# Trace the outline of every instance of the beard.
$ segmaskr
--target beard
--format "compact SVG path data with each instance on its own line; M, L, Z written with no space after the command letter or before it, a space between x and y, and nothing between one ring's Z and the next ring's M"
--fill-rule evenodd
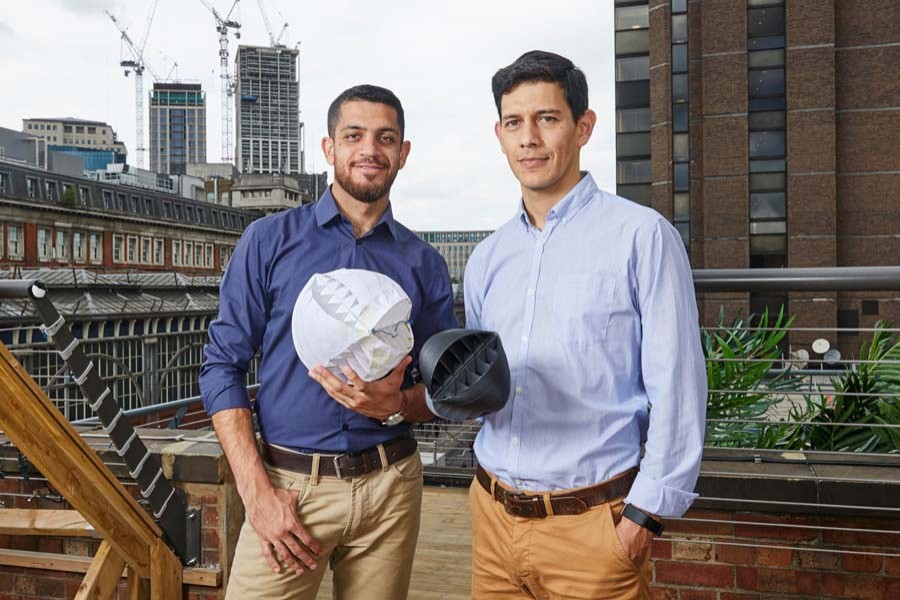
M393 183L397 175L399 169L393 169L388 171L386 179L382 182L374 181L355 181L352 175L351 166L347 165L340 169L335 168L335 180L343 189L357 201L369 204L377 201L388 194Z

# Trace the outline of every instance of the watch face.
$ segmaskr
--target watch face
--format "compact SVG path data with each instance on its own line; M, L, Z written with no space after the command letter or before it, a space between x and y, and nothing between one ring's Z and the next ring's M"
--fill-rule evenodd
M384 421L387 426L393 426L398 425L404 421L404 415L401 413L398 413L391 415Z

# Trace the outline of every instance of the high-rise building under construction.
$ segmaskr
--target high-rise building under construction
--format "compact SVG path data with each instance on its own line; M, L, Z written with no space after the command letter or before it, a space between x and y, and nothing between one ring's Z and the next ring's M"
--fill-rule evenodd
M239 46L236 59L236 166L243 173L273 173L298 174L304 171L299 114L298 49L279 47Z

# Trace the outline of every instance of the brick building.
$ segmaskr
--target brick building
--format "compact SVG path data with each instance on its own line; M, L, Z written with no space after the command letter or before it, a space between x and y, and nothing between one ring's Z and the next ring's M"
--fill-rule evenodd
M900 3L885 0L615 0L617 167L617 193L651 206L669 218L682 233L695 269L897 265L900 257L900 153L894 141L900 138ZM720 305L745 313L786 304L798 326L871 327L879 318L900 322L900 300L891 294L789 294L715 296L700 299L706 322L714 320ZM836 340L841 347L858 348L856 336L843 334Z
M9 270L62 267L85 268L94 271L174 271L196 274L217 274L223 271L244 228L261 213L206 203L150 188L78 177L0 158L0 269Z

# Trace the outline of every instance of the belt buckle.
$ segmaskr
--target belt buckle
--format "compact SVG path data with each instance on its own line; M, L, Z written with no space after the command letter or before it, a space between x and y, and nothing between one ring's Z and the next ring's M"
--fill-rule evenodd
M505 506L507 513L517 516L524 516L528 518L545 518L547 515L546 508L544 505L542 496L519 494L514 494L507 497L507 502ZM509 510L514 507L523 512L528 512L533 514L521 515L516 515Z
M342 480L344 479L342 471L339 465L339 459L346 455L340 453L339 455L335 455L332 459L336 477Z

